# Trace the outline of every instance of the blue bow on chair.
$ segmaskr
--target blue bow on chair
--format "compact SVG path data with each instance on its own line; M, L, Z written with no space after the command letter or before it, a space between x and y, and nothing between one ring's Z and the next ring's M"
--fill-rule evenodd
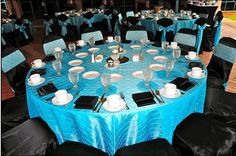
M197 39L195 47L197 49L197 53L199 53L202 41L203 36L203 32L206 27L206 24L205 24L202 26L194 24L193 31L196 27L198 31L197 35Z
M107 19L108 27L108 31L111 32L112 32L112 28L111 24L112 14L108 15L105 15L104 13L104 18Z
M53 24L53 20L52 19L48 21L44 21L44 23L46 30L46 36L49 35L50 32L51 34L52 30L50 26Z
M88 27L92 27L92 23L94 23L95 19L93 16L91 19L88 19L84 18L84 22L90 26Z
M120 35L119 22L120 21L116 21L114 28L114 34L118 36L119 35Z
M214 46L217 46L218 45L220 40L220 36L222 24L222 22L218 23L220 22L217 21L214 26L215 29L217 27L215 36L214 41Z
M161 31L162 31L161 41L166 41L166 32L173 31L174 30L173 25L167 26L169 27L164 27L160 25L159 26L158 30Z
M67 34L67 25L70 23L68 19L64 22L60 20L58 20L59 22L60 27L61 25L61 35L64 36Z
M25 39L29 39L29 37L25 30L25 26L23 24L21 25L15 24L15 29L19 29L20 32L22 32L25 38Z
M35 30L31 21L27 19L24 19L23 22L25 24L29 24L31 34L32 33L36 31L37 30Z
M2 35L1 36L1 42L3 46L6 45L5 39L4 39ZM1 29L1 34L4 32L4 28L2 26Z

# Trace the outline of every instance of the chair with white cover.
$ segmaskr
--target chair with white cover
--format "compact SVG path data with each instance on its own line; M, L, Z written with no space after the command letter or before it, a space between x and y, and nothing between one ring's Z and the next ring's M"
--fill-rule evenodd
M134 12L132 11L127 11L126 13L126 17L134 16Z
M57 47L59 47L63 49L67 48L66 47L65 41L61 37L52 35L50 36L51 35L47 36L46 36L43 42L43 47L45 55L47 56L53 53L53 49Z
M148 34L145 27L137 25L135 26L131 26L130 28L126 33L126 35L125 40L132 41L139 41L144 38L148 38Z
M101 31L96 28L92 27L93 28L88 28L83 31L81 35L81 39L85 41L87 44L89 40L89 39L93 37L94 37L95 41L95 45L101 44L105 43L103 41L103 36Z

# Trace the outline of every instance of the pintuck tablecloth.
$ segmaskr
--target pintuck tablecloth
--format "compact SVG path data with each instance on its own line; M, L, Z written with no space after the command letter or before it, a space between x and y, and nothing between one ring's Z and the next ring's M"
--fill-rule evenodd
M163 55L169 58L172 58L171 48L164 54L160 48L149 46L144 49L144 62L132 62L132 54L139 53L140 49L135 50L130 48L130 44L124 44L124 48L129 52L123 55L129 58L129 62L120 65L119 68L111 70L104 67L107 58L111 55L111 50L107 47L113 44L99 45L100 50L95 55L101 54L105 56L101 63L91 63L91 54L88 50L88 45L75 52L88 52L89 56L82 58L83 62L80 66L85 67L85 71L80 73L79 88L75 90L68 90L74 97L72 101L66 106L57 106L44 100L53 95L53 93L44 97L39 97L36 89L52 81L58 89L67 89L73 87L68 78L68 69L72 67L67 63L71 60L78 59L69 52L64 52L62 64L62 75L57 77L50 61L46 65L46 74L42 76L46 79L43 84L33 87L26 84L28 106L29 112L31 118L40 116L50 127L55 134L59 142L62 143L68 140L80 142L100 149L112 155L120 148L129 145L157 138L165 138L171 143L174 130L179 123L190 114L194 112L203 112L204 102L206 91L206 78L200 79L189 79L197 83L195 87L189 90L184 94L177 98L173 99L164 98L165 104L159 104L156 100L156 104L140 107L138 107L132 98L132 94L149 91L144 85L144 81L133 77L132 74L135 71L141 70L153 63L163 63L154 60L153 57L159 55ZM93 70L102 73L117 73L123 75L120 81L112 83L106 97L112 94L119 94L122 90L130 110L125 109L117 113L111 113L106 111L102 108L99 113L84 109L74 109L74 103L80 96L85 95L97 96L101 97L104 89L101 83L100 77L90 80L82 78L82 73ZM188 60L181 56L178 62L176 62L173 70L168 78L165 77L165 71L158 71L153 73L153 77L150 84L153 90L162 88L164 84L171 81L177 77L184 77L188 68ZM147 54L146 49L156 49L161 51L157 54ZM80 95L74 96L78 89L80 91ZM29 73L26 79L29 79Z

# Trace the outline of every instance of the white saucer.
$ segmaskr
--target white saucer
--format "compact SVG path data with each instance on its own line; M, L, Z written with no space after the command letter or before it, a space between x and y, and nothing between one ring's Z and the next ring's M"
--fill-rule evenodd
M73 99L73 95L72 95L68 93L68 97L66 101L61 102L57 101L56 97L53 97L52 102L55 106L56 105L60 106L65 105L72 101Z
M115 40L109 41L110 40L106 40L107 43L111 43L115 42Z
M79 53L78 53L74 56L78 58L83 58L88 56L88 53L86 52L81 52Z
M86 46L86 42L84 45L80 45L77 43L76 45L80 47L82 47Z
M75 66L77 67L73 67L68 70L71 71L72 71L80 73L84 71L86 69L84 67L80 66Z
M94 79L98 77L99 75L100 77L100 73L96 71L90 71L85 73L81 76L85 79Z
M132 75L134 78L143 79L143 71L136 71L132 73Z
M124 109L125 107L126 109L126 104L124 100L122 98L120 101L120 106L115 108L113 108L109 107L108 102L106 101L104 102L103 107L106 111L111 112L118 112Z
M32 68L37 69L44 67L46 64L45 62L42 62L42 65L39 67L34 67L36 66L32 65Z
M96 52L100 50L100 48L89 48L88 51L91 52Z
M195 59L189 59L188 55L185 55L185 58L189 60L199 60L199 59L198 55Z
M139 45L131 45L130 47L133 49L140 49L142 47Z
M111 74L111 80L109 81L113 82L116 82L121 80L122 79L122 75L116 73L112 73L114 74Z
M159 50L153 49L150 49L146 50L146 53L150 54L154 54L159 53Z
M164 70L164 65L160 64L151 64L150 63L149 68L154 71L159 71Z
M108 49L113 50L118 49L120 47L118 46L109 46Z
M192 76L192 75L191 71L187 73L188 76L192 78L199 79L205 78L205 74L203 73L198 77L196 77Z
M163 62L165 62L169 59L167 57L163 56L155 56L153 59L156 61Z
M164 88L161 88L160 91L160 95L167 98L176 98L180 96L181 96L181 93L177 88L176 93L177 94L170 95L166 95L164 92Z
M36 83L36 84L28 81L28 85L31 86L36 86L42 84L45 80L45 78L41 77L41 81L38 83ZM28 78L28 80L29 80L29 79Z
M82 62L83 64L83 61L78 59L79 60L73 60L68 62L68 65L75 66L79 66Z
M115 62L113 67L108 67L108 63L107 62L104 66L105 68L110 69L115 69L119 67L119 64L115 64Z

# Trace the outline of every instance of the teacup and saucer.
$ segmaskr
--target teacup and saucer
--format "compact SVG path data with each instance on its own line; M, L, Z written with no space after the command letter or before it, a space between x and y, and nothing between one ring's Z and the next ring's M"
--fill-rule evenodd
M43 63L41 59L38 59L34 60L32 63L31 61L32 68L37 68L35 69L43 67L47 64L44 62Z
M121 99L120 95L114 94L112 95L111 95L107 97L107 101L105 102L104 102L103 106L106 111L111 112L118 112L124 109L125 107L126 109L126 104L124 100L122 99Z
M41 84L45 81L45 78L43 78L39 75L41 74L32 74L28 80L28 85L33 86L35 86Z
M203 70L199 67L193 67L191 71L187 73L188 76L192 78L195 78L200 79L205 77L205 71Z
M187 56L186 54L185 57L185 58L189 60L198 60L199 58L197 53L193 51L189 51Z
M168 98L176 98L180 96L181 94L181 92L177 89L176 85L171 83L167 83L164 87L165 88L160 89L160 94L165 97Z
M71 94L70 94L65 90L57 90L59 91L55 92L55 97L52 99L52 103L55 105L65 105L72 101L73 97Z

